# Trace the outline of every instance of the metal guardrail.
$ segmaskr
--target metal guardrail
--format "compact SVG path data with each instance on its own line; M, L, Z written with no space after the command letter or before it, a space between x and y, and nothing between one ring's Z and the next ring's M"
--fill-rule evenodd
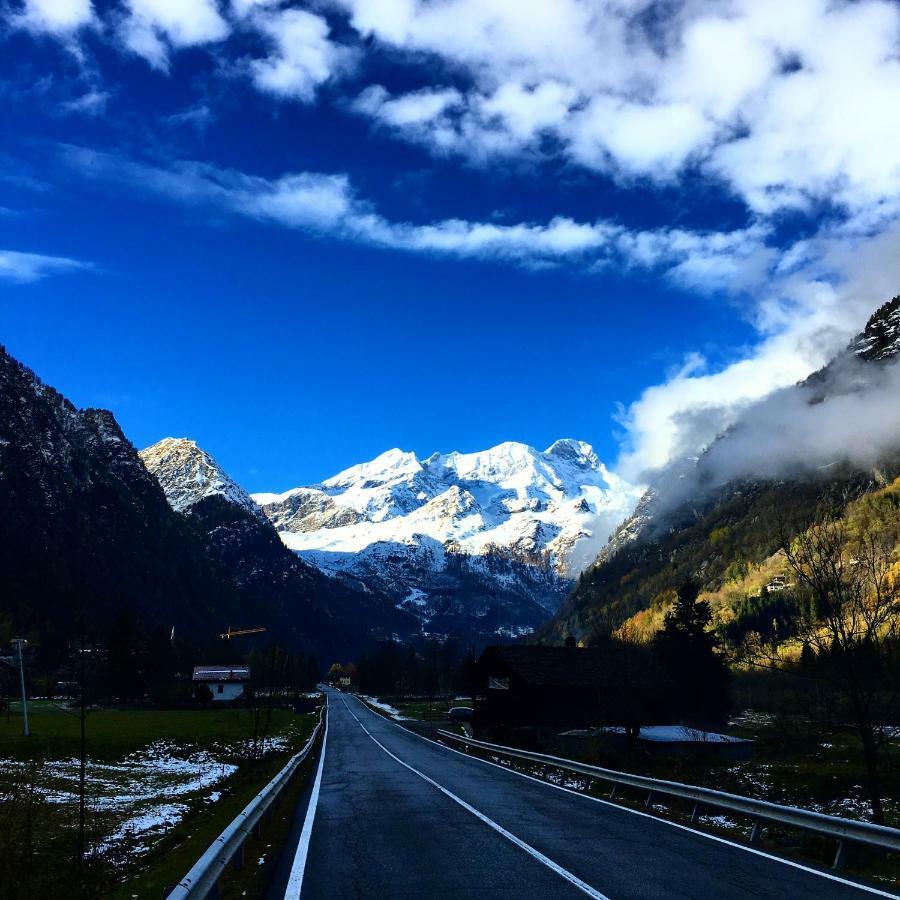
M218 882L230 862L239 870L243 864L243 846L251 833L258 835L260 822L264 815L270 814L272 805L277 801L299 767L310 754L322 730L327 709L327 702L322 706L318 723L306 744L256 796L213 842L179 883L167 896L167 900L218 898L219 894Z
M849 819L745 797L721 791L601 768L554 756L490 743L440 730L438 734L441 738L472 746L500 755L514 757L613 783L610 799L614 799L619 785L647 791L645 806L650 806L656 794L685 799L694 803L690 822L696 821L703 807L713 807L753 817L754 823L750 838L751 844L758 841L765 823L774 823L813 832L833 839L839 842L832 868L840 868L844 861L846 842L861 844L892 852L900 852L900 829Z

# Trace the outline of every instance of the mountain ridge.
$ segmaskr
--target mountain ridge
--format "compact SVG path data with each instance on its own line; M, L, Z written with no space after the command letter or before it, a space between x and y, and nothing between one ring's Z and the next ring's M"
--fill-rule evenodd
M435 453L421 460L414 453L395 448L346 469L316 485L294 488L281 493L255 493L251 496L276 527L285 545L324 571L349 576L392 597L398 606L417 615L424 630L467 631L474 627L481 634L527 634L557 608L579 572L594 557L612 529L637 500L640 493L602 465L589 443L561 438L542 451L520 442L507 441L483 451Z

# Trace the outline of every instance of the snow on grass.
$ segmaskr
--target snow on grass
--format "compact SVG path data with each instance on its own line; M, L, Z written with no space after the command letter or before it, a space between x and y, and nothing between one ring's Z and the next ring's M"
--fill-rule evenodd
M138 751L129 754L116 763L102 763L88 758L86 769L86 803L90 811L107 815L116 825L99 841L97 850L107 850L128 839L131 853L143 853L148 849L153 839L178 823L189 809L185 802L174 802L174 798L189 799L207 791L203 799L208 803L218 802L222 792L208 789L223 784L237 769L237 765L219 758L208 750L189 750L172 741L156 741ZM76 757L46 762L42 768L40 790L47 802L58 804L76 804L78 800L79 761ZM0 767L12 771L28 764L17 760L2 760Z
M363 700L373 707L385 713L395 720L402 721L410 721L409 717L404 716L394 707L382 702L376 698L365 695L360 695Z
M158 740L114 762L102 762L89 758L86 767L86 803L89 811L102 816L108 830L96 844L96 850L103 852L127 846L129 855L139 855L149 850L154 840L179 823L189 811L191 804L214 804L222 798L222 785L239 769L234 761L245 757L254 747L251 741L216 744L202 750L173 741ZM39 790L48 803L78 804L79 759L73 758L46 761L41 768ZM277 735L256 743L256 755L265 755L290 748L290 735ZM29 764L20 760L0 759L0 771L14 772Z

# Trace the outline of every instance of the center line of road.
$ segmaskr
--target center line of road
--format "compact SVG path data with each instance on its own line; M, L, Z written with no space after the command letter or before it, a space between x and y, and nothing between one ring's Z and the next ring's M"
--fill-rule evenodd
M557 874L594 900L611 900L606 896L598 891L524 841L516 836L437 782L398 757L375 738L350 708L343 696L341 699L346 709L369 738L390 757L410 771L438 790L488 826Z

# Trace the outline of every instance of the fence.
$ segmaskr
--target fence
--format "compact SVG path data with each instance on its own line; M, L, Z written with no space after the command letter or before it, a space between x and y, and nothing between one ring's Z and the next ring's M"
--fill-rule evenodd
M306 744L259 793L213 842L179 883L168 895L167 900L182 900L182 898L219 900L219 880L230 863L238 870L243 866L243 853L244 843L251 834L258 835L260 823L264 816L270 817L273 804L277 803L296 772L311 752L323 728L327 708L323 705L318 723Z
M754 822L750 838L752 844L758 841L765 823L774 823L813 832L838 841L833 868L840 868L845 859L846 844L850 842L900 853L900 829L893 828L749 798L711 789L610 770L540 753L493 744L441 730L438 735L443 739L474 747L500 755L522 759L602 780L613 784L610 799L614 799L620 786L647 791L645 806L651 806L655 795L675 797L693 802L691 822L695 822L704 807L726 810L751 817Z

